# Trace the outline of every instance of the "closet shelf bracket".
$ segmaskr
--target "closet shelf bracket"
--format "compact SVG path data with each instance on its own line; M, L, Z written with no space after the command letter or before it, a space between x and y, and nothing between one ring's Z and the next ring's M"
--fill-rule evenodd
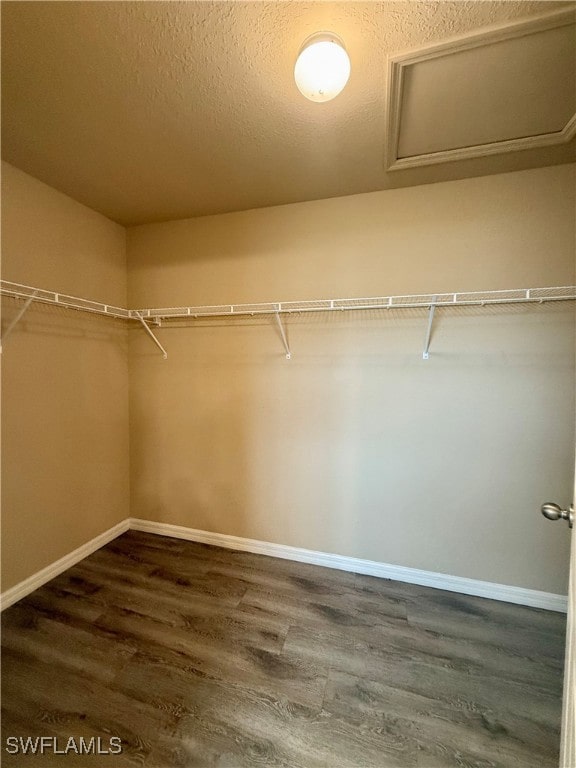
M0 353L2 352L3 346L7 339L29 308L37 294L35 290L27 299L24 304L5 330L0 341Z
M433 303L429 307L429 311L428 320L425 338L423 354L422 356L424 360L429 360L429 350L432 333L434 317L436 305L437 304ZM433 302L437 300L436 296L433 297Z
M289 345L287 339L284 327L281 320L279 312L276 312L275 315L276 320L281 336L285 350L286 354L286 359L289 360L291 359L291 353Z
M134 314L139 321L142 325L145 330L152 339L159 349L162 351L164 359L167 359L168 355L167 352L155 335L152 331L149 326L143 318L141 313L136 311Z

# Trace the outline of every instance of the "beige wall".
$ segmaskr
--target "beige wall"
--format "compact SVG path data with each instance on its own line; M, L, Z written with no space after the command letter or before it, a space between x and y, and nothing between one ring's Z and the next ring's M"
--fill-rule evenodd
M569 540L564 526L549 524L537 512L544 499L568 503L572 484L574 405L574 310L571 304L438 311L429 362L420 359L427 314L423 310L291 316L286 323L294 359L287 361L272 319L210 320L157 331L170 353L166 362L138 326L130 331L131 510L129 506L127 333L120 322L34 304L7 344L2 356L3 590L31 575L128 515L553 592L565 592ZM128 229L129 302L126 297L125 233L122 228L10 166L3 164L3 278L130 306L257 301L574 284L574 166L566 166ZM3 326L14 315L16 302L3 299Z
M60 558L129 515L128 382L125 326L111 319L34 304L6 343L2 356L2 589L8 588ZM2 278L126 306L125 229L7 164L2 163ZM15 300L2 299L2 322L5 327L20 306Z
M290 317L286 323L294 358L287 362L272 318L201 321L190 327L159 329L158 334L170 353L167 362L140 329L130 331L132 516L553 592L566 592L569 537L564 527L544 521L538 506L547 499L570 502L574 452L574 307L570 304L439 311L429 362L420 358L427 314L421 310ZM128 229L129 304L142 307L561 285L574 283L575 210L573 165Z

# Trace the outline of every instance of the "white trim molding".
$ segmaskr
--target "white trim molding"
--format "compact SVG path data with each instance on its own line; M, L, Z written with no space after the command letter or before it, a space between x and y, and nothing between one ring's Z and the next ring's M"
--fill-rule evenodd
M345 571L424 586L559 612L567 612L567 596L514 586L499 584L423 570L323 552L174 525L133 518L130 521L130 529L160 535L168 536L239 551L243 551L322 566Z
M43 585L96 551L123 533L129 530L130 518L126 519L95 537L63 557L4 592L0 596L0 612L5 609Z
M4 610L128 530L133 530L206 544L239 551L243 551L361 574L496 600L561 612L567 612L567 596L535 590L483 581L413 568L291 546L135 518L128 518L119 523L0 595L0 610Z
M401 125L401 118L406 68L433 59L449 56L456 53L561 27L576 24L575 6L566 10L489 28L479 33L473 33L421 49L388 57L387 116L386 120L387 132L385 155L385 171L392 171L524 150L564 144L572 140L576 134L576 114L571 117L562 130L546 133L445 150L399 158L398 153Z

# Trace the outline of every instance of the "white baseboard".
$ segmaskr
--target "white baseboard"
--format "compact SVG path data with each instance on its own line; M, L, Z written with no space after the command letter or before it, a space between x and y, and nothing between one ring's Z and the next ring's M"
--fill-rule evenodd
M127 518L116 525L100 534L50 565L39 571L13 587L0 594L0 611L10 606L85 558L129 529L131 520Z
M275 557L424 586L559 612L567 612L567 596L439 573L290 546L135 518L128 518L0 595L0 611L5 609L91 554L129 529L217 546L230 549Z
M130 529L192 541L216 546L318 565L336 569L450 591L559 612L567 612L567 596L530 589L488 582L407 567L310 550L296 547L211 532L175 525L130 518Z

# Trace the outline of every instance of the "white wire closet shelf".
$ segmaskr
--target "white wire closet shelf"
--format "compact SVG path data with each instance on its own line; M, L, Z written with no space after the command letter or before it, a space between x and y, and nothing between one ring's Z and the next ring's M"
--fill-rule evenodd
M30 299L35 302L48 304L119 318L130 319L130 313L127 309L63 293L38 288L4 280L0 280L0 294L17 298Z
M8 281L0 280L0 294L25 300L25 304L1 337L3 342L32 302L36 302L127 320L136 320L141 324L167 358L167 353L150 328L150 323L158 327L163 320L211 317L236 317L275 314L288 360L291 354L280 315L285 314L313 312L355 311L383 309L429 308L429 313L423 357L427 359L435 308L523 303L541 303L576 299L576 286L570 286L429 294L415 294L352 298L335 298L314 300L237 304L179 306L156 308L128 309L62 293Z
M132 318L137 315L148 318L170 319L170 318L268 314L284 314L308 312L402 308L428 307L432 304L436 306L447 306L480 305L504 303L557 301L576 299L576 286L571 286L558 287L504 290L477 292L465 292L434 294L421 294L355 298L346 298L242 304L230 304L129 310Z

